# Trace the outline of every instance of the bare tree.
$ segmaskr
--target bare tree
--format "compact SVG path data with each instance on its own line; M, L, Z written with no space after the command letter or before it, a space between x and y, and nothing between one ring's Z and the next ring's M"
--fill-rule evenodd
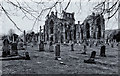
M54 8L57 12L58 10L55 8L59 6L61 9L62 7L61 11L62 10L66 11L72 1L73 0L69 0L66 4L65 9L64 7L64 10L61 5L64 1L65 0L60 0L52 1L53 2L49 4L51 5L49 7L48 4L52 0L47 1L49 2L47 3L41 0L30 0L30 2L28 2L24 0L21 2L17 0L4 0L2 1L8 5L12 5L10 6L14 7L14 10L18 11L18 10L22 12L22 14L24 14L23 18L22 16L23 19L26 18L32 21L34 21L33 26L31 28L31 32L34 28L36 23L40 21L42 21L42 17L45 12L47 12L46 17L48 13L49 15L50 13ZM109 6L110 3L109 0L105 0L101 2L94 7L94 10L98 11L98 10L102 11L100 13L104 15L106 14L110 14L109 15L107 19L109 19L113 17L115 17L113 16L117 13L120 6L120 1L118 0L112 3L114 4L110 7L106 7ZM23 32L24 29L19 28L17 23L12 19L11 15L14 15L9 10L5 8L4 3L3 5L1 1L0 4L0 11L4 12L4 13L7 17L14 25L19 31ZM41 10L37 9L35 9L32 7L31 7L29 3L30 3L36 6L37 7L41 7ZM83 8L82 7L81 4L81 0L80 0L80 4L79 9ZM93 0L88 0L88 2L92 1Z
M35 10L34 8L30 7L28 3L30 2L24 2L26 1L20 2L16 0L15 2L14 2L10 0L5 0L4 2L11 5L15 8L17 8L14 10L19 10L24 14L23 19L26 18L32 21L34 21L33 26L31 29L31 32L34 28L35 24L39 21L41 21L41 18L46 11L49 11L48 14L50 13L52 9L56 7L56 6L59 2L59 0L58 0L51 5L52 6L42 8L41 10ZM16 23L16 21L15 23L13 19L12 18L10 13L12 12L10 11L8 11L4 6L2 3L0 3L1 11L5 12L4 13L7 17L14 25L19 31L23 32L24 31L20 29ZM31 4L38 6L36 7L40 7L40 5L46 6L45 5L45 3L41 1L40 2L36 2L32 0L29 0L33 3Z
M110 2L109 0L105 0L101 2L94 7L94 10L99 11L101 11L99 13L104 15L107 14L108 14L107 20L108 19L109 19L113 17L114 15L115 17L115 15L118 11L118 10L120 7L120 1L118 0ZM110 3L112 3L111 6L110 8ZM90 1L91 1L92 0L90 0Z

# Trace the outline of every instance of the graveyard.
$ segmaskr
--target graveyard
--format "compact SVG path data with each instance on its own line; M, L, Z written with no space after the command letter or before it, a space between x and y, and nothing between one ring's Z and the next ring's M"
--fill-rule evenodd
M101 45L100 45L96 47L96 44L94 47L94 45L90 47L91 46L86 46L86 54L80 54L83 52L84 46L83 44L74 44L74 50L71 50L71 45L69 44L60 44L60 59L56 60L55 59L55 45L53 45L53 51L50 51L48 47L49 47L49 45L45 45L44 51L40 51L38 47L38 45L35 45L31 46L31 43L27 45L27 51L29 52L30 60L21 59L9 60L2 60L2 74L118 74L118 66L119 68L118 61L118 51L119 53L117 46L118 48L117 43L114 43L114 47L113 48L110 46L106 44L106 53L105 51L106 57L101 57L100 54L100 49ZM95 59L95 63L84 63L84 59L85 60L89 59L92 51L95 51L96 53ZM25 50L18 50L19 55L21 55L22 56ZM1 51L3 49L0 49L0 53Z
M2 31L0 39L0 75L5 75L12 74L10 75L19 74L47 74L70 74L93 75L91 74L99 75L97 74L104 75L111 75L111 76L119 74L120 67L119 63L120 57L119 59L120 47L120 29L119 24L120 16L119 18L120 10L120 0L112 1L108 0L102 1L97 0L97 2L90 2L93 0L88 0L85 2L81 0L78 2L76 2L69 0L66 3L65 0L58 0L53 1L51 0L45 1L39 0L19 1L15 0L15 2L10 0L4 0L0 3L1 9L0 16L4 18L1 19L2 27Z

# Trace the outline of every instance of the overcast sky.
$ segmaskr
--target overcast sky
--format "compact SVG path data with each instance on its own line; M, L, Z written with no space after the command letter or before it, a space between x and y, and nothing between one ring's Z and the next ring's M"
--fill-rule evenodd
M70 4L70 5L67 10L67 12L72 12L70 13L74 12L75 14L75 19L77 24L77 21L80 21L82 23L86 17L92 13L93 11L93 7L98 4L98 1L94 0L97 2L90 1L92 2L88 2L88 0L81 1L81 5L80 4L80 0L75 0L77 1L72 1ZM32 29L34 21L35 20L30 20L26 18L22 18L25 16L24 15L18 8L16 11L16 8L12 6L13 5L7 3L3 1L0 1L6 10L7 9L9 12L10 10L10 16L17 25L22 31L24 30L28 31ZM20 34L22 33L17 29L16 28L13 24L7 17L3 12L0 12L0 27L1 31L0 29L0 34L7 34L9 30L10 29L14 29L15 31L15 33ZM117 29L118 27L117 15L116 13L115 17L114 17L108 21L107 19L106 21L106 29ZM48 12L47 10L40 18L41 21L37 22L35 26L34 27L33 31L38 32L39 30L39 26L43 26L45 24L44 20L45 22L45 17ZM26 0L26 3L33 9L41 11L41 10L43 7L43 5L40 5L38 8L34 3L29 1L30 0ZM48 0L51 2L49 2L46 0L45 0L46 2L44 3L46 7L50 7L53 3L52 4L51 0ZM62 7L61 9L63 8L64 9L67 4L66 1L67 2L66 0L65 0L66 2L62 3ZM58 13L62 13L60 11L60 8L58 4L56 8L58 11ZM24 0L18 0L22 2ZM58 14L59 16L60 18L60 14ZM14 0L10 0L13 1L14 3ZM80 5L81 6L81 10L80 7ZM55 9L52 10L55 11ZM38 1L40 0L36 0ZM53 0L55 1L57 0Z

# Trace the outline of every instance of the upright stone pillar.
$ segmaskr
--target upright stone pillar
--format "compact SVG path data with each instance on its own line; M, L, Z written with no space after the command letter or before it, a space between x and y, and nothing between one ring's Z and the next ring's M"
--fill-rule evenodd
M13 36L13 40L12 40L14 44L15 40L14 35L12 35Z
M41 40L41 27L40 25L40 30L39 34L40 38L39 43Z
M44 33L43 31L44 38L44 42L46 42L45 37L45 24L44 26Z
M71 47L71 51L74 51L74 44L72 42Z
M53 52L53 45L52 41L50 41L49 46L49 51L52 52Z
M44 51L44 43L41 38L41 34L42 36L41 32L42 30L40 25L40 30L39 35L40 39L39 40L39 51Z
M40 41L39 47L39 51L44 51L44 42L42 41Z
M26 33L24 29L24 44L26 44Z
M60 44L58 44L60 43L56 44L55 49L55 60L60 60L57 58L61 58L60 55Z

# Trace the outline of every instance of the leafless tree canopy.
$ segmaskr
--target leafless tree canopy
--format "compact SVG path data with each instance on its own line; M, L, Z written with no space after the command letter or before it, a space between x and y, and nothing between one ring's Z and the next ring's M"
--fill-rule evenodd
M57 8L59 5L60 9L66 11L72 1L73 0L68 0L68 2L66 2L66 6L64 8L60 5L65 1L63 0L59 0L51 1L53 0L48 0L48 3L45 2L41 0L37 1L35 0L31 0L28 2L24 0L20 2L21 1L16 0L12 1L14 0L5 0L1 2L0 3L0 11L4 13L7 17L14 25L19 31L23 32L23 30L18 27L16 23L11 17L11 15L15 15L11 13L13 12L11 11L6 9L6 7L4 5L5 2L7 5L10 5L14 7L14 10L18 11L19 10L25 15L22 17L23 19L26 18L32 21L34 21L33 26L32 28L31 26L31 32L34 28L35 24L39 21L41 21L41 19L44 13L47 11L46 16L50 13L52 9L55 9L57 11L61 11L55 8ZM93 9L96 11L97 11L101 12L99 13L104 15L107 14L109 15L107 19L109 19L113 17L117 12L120 7L120 1L118 0L117 0L113 2L112 1L112 5L110 8L109 5L111 2L109 0L105 0L97 4L96 5ZM32 8L29 3L30 3L30 2L34 5L38 7L41 7L41 10ZM79 1L80 3L79 9L81 9L82 8L81 4L81 0ZM50 2L52 2L51 5L48 6L49 1ZM93 0L88 0L88 2L92 1ZM81 10L77 10L79 11Z

